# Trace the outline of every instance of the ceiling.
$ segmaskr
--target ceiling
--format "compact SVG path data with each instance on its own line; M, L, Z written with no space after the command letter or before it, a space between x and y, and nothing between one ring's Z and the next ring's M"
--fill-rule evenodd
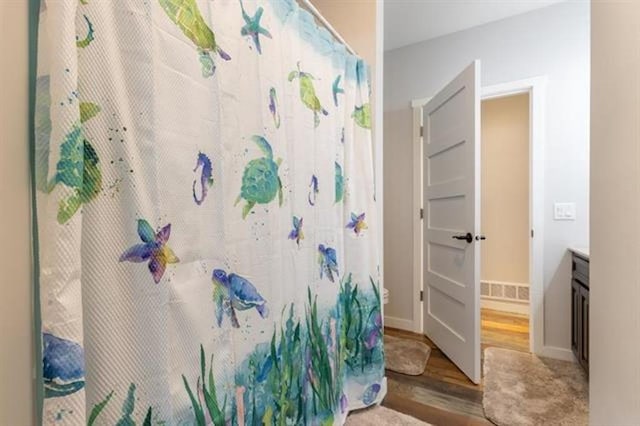
M389 50L415 43L502 19L558 3L565 0L384 0L384 49Z

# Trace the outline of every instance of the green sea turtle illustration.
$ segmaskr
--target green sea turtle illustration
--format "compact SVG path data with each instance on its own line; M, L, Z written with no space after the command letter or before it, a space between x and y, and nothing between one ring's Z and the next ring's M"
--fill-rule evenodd
M352 115L357 125L363 128L367 129L371 129L371 110L370 103L366 103L359 107L356 106Z
M314 124L316 128L320 122L319 112L324 115L328 115L328 111L323 108L316 94L313 84L314 77L310 74L300 70L300 61L297 64L297 71L291 71L288 76L288 81L290 82L299 77L300 85L300 97L305 106L312 110L314 114Z
M88 140L83 136L83 123L97 115L101 110L98 105L90 102L81 102L79 106L80 119L65 136L60 148L60 155L56 167L56 174L48 181L49 166L51 124L50 111L50 81L49 76L40 76L36 82L36 96L35 119L36 153L35 163L36 171L36 190L49 194L59 182L74 190L71 194L60 200L57 221L62 224L67 222L77 211L83 203L87 203L96 197L102 189L102 179L97 152Z
M277 193L280 207L283 202L282 184L278 174L278 170L282 161L280 158L274 161L272 148L265 138L257 135L250 138L256 143L263 153L264 157L251 160L245 167L242 180L241 192L234 205L237 205L242 198L246 201L242 215L244 220L256 204L267 204L273 200Z
M218 54L221 58L227 61L232 58L220 48L215 39L215 35L211 29L207 24L198 7L196 0L159 0L160 5L168 16L194 44L198 49L200 56L200 60L202 67L202 73L204 77L208 77L214 74L216 67L214 62L210 55L211 52Z

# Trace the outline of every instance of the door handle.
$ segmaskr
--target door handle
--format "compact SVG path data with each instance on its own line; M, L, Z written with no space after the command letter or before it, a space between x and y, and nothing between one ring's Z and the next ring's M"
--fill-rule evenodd
M483 235L477 235L476 237L475 235L475 240L478 241L486 240L486 237Z
M473 235L469 232L465 234L467 235L456 235L452 236L453 239L460 240L464 240L468 243L472 243L473 239Z

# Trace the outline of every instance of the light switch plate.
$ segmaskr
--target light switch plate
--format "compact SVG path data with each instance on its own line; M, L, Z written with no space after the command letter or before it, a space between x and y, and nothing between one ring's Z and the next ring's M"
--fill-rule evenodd
M576 218L576 207L575 203L554 203L554 220L563 221L574 221Z

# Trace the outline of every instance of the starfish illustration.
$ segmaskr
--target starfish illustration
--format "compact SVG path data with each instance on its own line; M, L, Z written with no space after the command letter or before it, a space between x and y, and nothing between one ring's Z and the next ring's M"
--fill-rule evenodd
M160 280L164 274L167 264L174 264L179 262L178 258L167 244L171 230L171 224L166 225L155 232L149 223L143 219L139 219L137 231L142 243L136 244L125 251L121 256L119 260L121 262L125 261L139 263L148 261L148 267L156 284L160 282Z
M242 12L243 18L246 24L241 28L241 35L246 36L250 35L252 38L259 54L261 54L261 48L260 41L259 37L261 34L268 38L272 38L270 32L265 28L260 26L260 20L262 16L264 10L262 7L258 7L253 17L250 17L245 10L243 6L242 0L239 0Z

